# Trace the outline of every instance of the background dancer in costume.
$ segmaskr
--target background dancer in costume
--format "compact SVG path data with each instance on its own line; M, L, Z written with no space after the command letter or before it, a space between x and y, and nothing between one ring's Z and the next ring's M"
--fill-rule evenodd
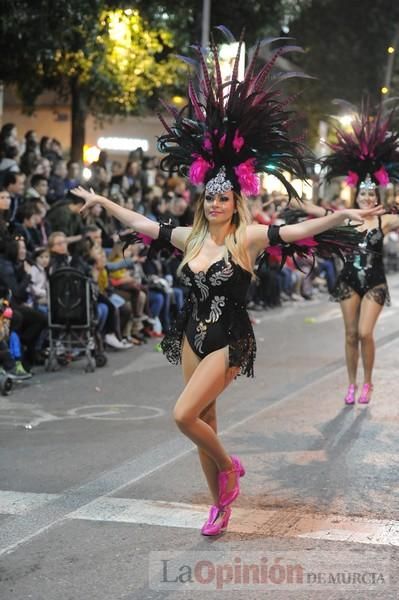
M185 386L174 408L174 418L181 431L197 445L200 460L213 500L208 519L200 531L205 535L217 535L226 529L231 513L231 505L239 493L239 480L245 471L239 457L228 455L217 434L216 399L239 373L252 377L256 348L254 334L245 306L246 294L251 281L255 261L269 245L281 244L283 248L297 241L299 248L309 247L312 252L323 243L323 232L341 224L349 218L359 222L379 210L351 210L283 228L280 233L278 226L251 225L246 197L258 194L260 185L257 173L264 170L273 162L273 172L284 184L289 194L296 193L284 176L285 171L304 180L305 170L302 145L289 139L286 108L274 91L275 80L270 81L266 78L277 55L255 76L256 52L242 82L237 81L239 48L229 88L220 81L217 49L213 49L215 63L216 81L212 80L203 61L202 50L198 49L203 74L202 93L205 99L202 105L189 83L190 110L178 113L172 110L174 122L171 127L163 120L167 133L159 139L159 148L167 154L162 164L166 168L188 173L192 182L205 185L205 192L198 201L193 227L174 227L158 223L81 188L72 191L85 200L84 210L98 202L123 224L152 239L169 242L184 253L180 269L181 276L190 293L183 309L162 343L162 348L170 362L182 364ZM330 251L354 248L361 236L348 226L346 234L338 236L337 243L329 242ZM288 52L287 46L276 53Z
M383 261L383 237L390 231L399 227L399 216L390 214L365 216L363 225L357 228L367 234L355 252L346 258L344 266L338 278L331 296L340 303L345 326L345 351L349 385L345 398L345 403L352 406L355 402L359 356L361 354L364 376L364 382L357 402L365 405L370 401L373 388L372 377L375 355L374 329L383 306L389 304L390 299ZM335 177L346 176L347 183L355 189L355 208L368 209L379 206L381 202L379 186L383 187L392 182L399 180L399 134L391 130L395 109L384 117L381 106L375 115L371 115L369 109L364 108L352 124L354 130L349 133L341 129L337 129L337 142L330 145L332 153L322 161L327 182ZM304 203L303 208L307 214L319 217L330 212L321 207Z

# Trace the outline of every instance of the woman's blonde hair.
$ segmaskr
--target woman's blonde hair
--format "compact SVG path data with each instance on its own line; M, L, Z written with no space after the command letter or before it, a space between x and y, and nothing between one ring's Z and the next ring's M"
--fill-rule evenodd
M246 229L252 220L248 208L246 199L234 192L233 192L235 207L235 212L232 218L230 229L225 239L225 252L224 257L227 262L230 254L234 261L236 263L253 274L251 262L247 249ZM201 249L209 229L209 223L205 216L204 207L205 194L202 194L198 201L194 217L192 230L187 240L183 259L178 269L178 275L184 266L196 257Z

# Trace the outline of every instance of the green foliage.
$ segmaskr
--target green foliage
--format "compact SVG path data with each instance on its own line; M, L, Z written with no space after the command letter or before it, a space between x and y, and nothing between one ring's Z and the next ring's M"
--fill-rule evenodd
M96 116L134 113L143 110L147 99L157 93L170 94L176 88L177 78L182 69L180 62L171 54L173 47L172 33L160 27L150 28L135 10L109 10L103 0L68 0L62 3L43 0L23 1L5 0L7 15L0 25L0 78L6 82L15 83L26 106L33 106L38 95L45 89L52 89L65 96L70 92L72 83L77 84L89 111Z

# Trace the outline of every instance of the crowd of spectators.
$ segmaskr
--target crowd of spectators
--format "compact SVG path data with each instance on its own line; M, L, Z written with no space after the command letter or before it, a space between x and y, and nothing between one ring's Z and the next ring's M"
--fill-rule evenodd
M34 130L27 131L21 144L14 123L3 125L0 134L0 367L16 379L29 379L32 374L32 366L45 363L49 301L47 284L49 276L58 268L69 265L83 272L91 281L96 292L96 326L107 347L122 351L147 342L149 337L162 337L173 317L183 304L185 291L175 274L179 261L176 256L147 255L147 249L140 245L131 246L123 253L119 238L120 224L107 216L100 205L94 205L84 217L80 212L82 200L70 193L71 189L82 184L126 207L142 213L154 220L160 220L183 226L191 224L198 190L189 187L184 179L161 172L156 158L146 156L139 150L131 153L125 164L118 160L111 161L104 150L90 167L90 179L83 182L81 168L77 162L65 160L62 146L55 138L46 137L38 138ZM278 261L270 257L260 263L248 297L248 308L256 311L272 309L284 302L298 302L310 300L323 291L331 291L335 281L337 269L335 263L329 260L319 261L311 275L305 276L309 266L303 258L298 266L289 258L281 270ZM255 222L267 224L283 223L287 199L279 194L265 194L251 201L252 216ZM332 200L338 208L339 197Z

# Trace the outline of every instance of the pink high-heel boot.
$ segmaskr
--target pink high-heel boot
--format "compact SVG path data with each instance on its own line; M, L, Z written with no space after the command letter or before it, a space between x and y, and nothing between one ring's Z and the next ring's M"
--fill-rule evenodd
M344 400L347 405L351 405L355 403L355 394L357 389L357 385L353 384L350 384L348 388L347 393Z
M226 530L231 514L231 508L229 507L223 508L213 505L210 509L208 520L204 524L201 529L201 534L205 536L214 536L218 535ZM221 512L223 515L216 523L216 521L220 515Z
M218 478L219 488L219 507L225 507L232 503L238 496L240 492L239 483L239 478L245 475L245 470L243 465L238 457L232 455L231 457L233 465L232 469L227 471L223 471L219 472ZM234 472L237 475L235 484L232 490L226 491L228 480L228 475Z
M361 394L358 398L358 403L364 404L368 404L370 402L373 389L373 385L370 383L364 383L363 386Z

